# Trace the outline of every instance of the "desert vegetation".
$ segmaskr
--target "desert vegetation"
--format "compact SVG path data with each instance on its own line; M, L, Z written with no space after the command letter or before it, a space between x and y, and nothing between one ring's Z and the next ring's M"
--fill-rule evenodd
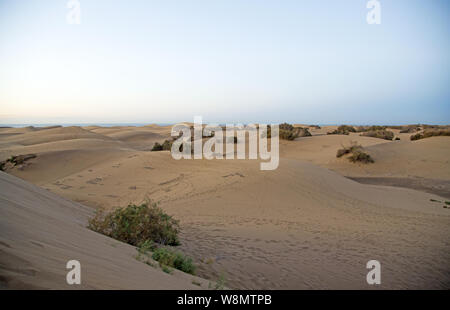
M4 171L5 169L15 167L21 165L22 165L27 161L31 159L35 158L38 156L35 154L28 154L24 155L12 156L11 157L4 161L0 162L0 171Z
M148 259L151 251L151 258L159 263L162 270L167 273L171 273L173 267L174 268L194 275L195 269L192 259L179 252L167 248L167 246L175 246L180 244L178 239L179 227L179 222L165 213L156 203L147 202L139 205L131 204L124 208L118 208L109 213L105 214L101 211L97 211L96 215L90 220L88 228L95 231L120 241L136 246L138 251L137 259L153 266L152 262Z
M338 158L342 157L345 155L351 155L347 157L350 161L356 163L356 162L367 163L374 163L374 161L370 155L364 151L362 146L355 143L353 143L348 147L342 147L344 148L338 150L336 156Z
M392 131L384 130L372 130L361 133L361 136L364 136L376 138L388 140L393 140L394 138L394 134Z
M165 213L162 209L158 207L156 203L147 202L139 205L131 204L124 208L118 208L106 214L102 210L98 210L93 218L89 220L88 228L95 231L115 239L135 246L140 246L143 242L150 241L164 245L179 245L178 233L179 233L179 222Z
M312 136L308 129L307 128L299 127L295 127L292 125L287 123L283 123L279 125L279 138L285 140L292 141L299 137L307 137ZM267 138L271 138L271 126L267 126Z
M337 128L337 129L327 133L329 135L337 134L342 135L348 135L351 133L349 132L355 133L356 131L356 130L353 126L343 125L342 125Z
M450 136L450 130L448 129L437 129L439 130L433 129L428 129L421 133L417 133L417 134L411 136L410 138L412 141L421 139L428 138L436 136Z
M166 140L161 144L157 142L154 145L151 151L170 151L172 146L173 141Z
M304 137L311 136L311 134L307 128L299 127L294 127L293 125L286 123L284 123L279 125L279 135L280 139L292 141L299 137Z
M192 259L181 253L163 247L159 247L153 251L152 258L156 261L158 261L161 267L166 266L164 267L174 268L190 274L195 274L195 266L192 261Z

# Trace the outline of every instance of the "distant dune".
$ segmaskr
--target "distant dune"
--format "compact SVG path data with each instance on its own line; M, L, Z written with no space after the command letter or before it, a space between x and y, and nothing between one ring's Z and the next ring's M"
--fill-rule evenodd
M181 221L182 231L180 249L193 258L198 267L198 276L214 280L222 276L230 288L271 289L368 289L365 264L372 259L380 260L383 272L383 289L450 288L450 208L444 208L450 186L450 137L434 137L417 141L409 141L410 134L392 130L401 140L393 141L361 136L358 132L347 135L325 135L336 127L309 128L313 136L298 138L294 141L280 140L280 167L273 171L260 171L258 161L240 160L174 160L167 151L149 152L155 142L162 142L170 137L170 126L151 125L140 127L83 127L53 128L36 131L25 128L0 128L0 161L14 155L34 153L38 156L7 172L71 200L93 208L110 209L146 199L158 201L163 209ZM108 245L111 240L84 229L80 224L91 213L86 207L58 198L68 205L76 220L73 235L67 235L67 240L78 240L75 231L83 230L83 247L105 243L99 251L109 254L119 250ZM142 266L132 258L132 247L123 244L108 277L97 287L108 287L109 280L116 287L123 287L134 281L135 273L130 273L119 283L121 264L133 264L137 274ZM372 164L355 164L344 158L336 158L337 150L353 141L362 145L376 162ZM9 213L15 202L21 204L22 188L31 186L2 174L2 181L10 185L1 198L9 206L1 211ZM27 203L40 203L42 195L51 193L34 187ZM187 286L183 281L164 276L160 287ZM19 236L25 233L29 236L25 225L11 228L2 220L2 232L12 230ZM28 251L25 246L20 246L14 254L33 264L31 256L18 256ZM4 241L13 248L14 239ZM21 279L13 273L8 279ZM136 286L144 285L139 276ZM70 221L70 215L65 214L64 220ZM37 286L39 281L27 282ZM33 232L42 227L37 224ZM46 211L51 215L55 208Z

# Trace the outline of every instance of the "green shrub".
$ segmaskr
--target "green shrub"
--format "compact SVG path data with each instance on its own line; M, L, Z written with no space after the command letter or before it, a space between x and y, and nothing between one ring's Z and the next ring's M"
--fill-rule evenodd
M129 204L126 208L119 208L105 215L100 209L93 218L89 220L89 224L88 228L92 230L129 244L136 246L142 245L143 242L152 241L160 244L171 245L179 245L178 233L179 233L179 222L165 213L158 207L156 203L144 203L140 205Z
M188 257L181 253L172 251L165 248L161 247L156 249L153 253L152 258L160 263L161 266L173 267L174 268L182 271L187 273L194 274L196 268L192 261L192 259Z
M443 130L426 130L422 133L419 133L415 135L412 135L410 138L412 141L422 139L431 137L436 136L450 136L450 130L446 129L441 129Z
M388 140L393 140L394 138L394 134L392 131L384 130L376 130L374 131L368 131L361 134L361 136L365 136L370 137L383 139Z
M157 248L155 242L151 240L146 240L144 241L139 243L138 246L138 252L142 254L146 254L150 251L154 251Z

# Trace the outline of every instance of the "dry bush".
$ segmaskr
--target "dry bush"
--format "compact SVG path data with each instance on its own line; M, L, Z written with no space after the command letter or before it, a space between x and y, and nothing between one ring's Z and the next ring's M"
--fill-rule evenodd
M393 140L394 138L394 134L392 131L384 130L376 130L374 131L368 131L361 134L361 136L365 136L370 137L383 139L388 140Z
M356 132L363 132L374 131L385 130L386 128L386 126L382 126L375 125L371 126L360 126L356 127Z
M400 131L400 133L413 133L421 130L421 128L419 126L415 125L409 125L407 126L403 126Z
M371 156L367 153L365 153L362 149L358 149L354 151L353 152L352 154L349 158L350 161L353 162L372 163L374 163L374 161Z
M284 123L279 125L279 135L280 139L292 141L299 137L305 137L312 136L308 129L307 128L299 127L294 127L293 125L286 123ZM268 126L267 133L267 138L271 138L271 128L272 127Z
M151 151L170 151L173 143L173 141L166 140L162 143L164 144L161 144L157 142L154 145Z
M356 129L352 126L345 125L340 125L336 130L326 133L329 135L337 134L342 135L349 135L350 132L355 133L356 131Z
M12 156L6 160L1 162L0 163L0 171L4 171L5 169L9 169L17 166L22 165L27 161L31 159L35 158L38 156L35 154L25 154L27 155L22 155Z
M348 147L342 147L344 148L338 150L336 156L337 157L339 158L345 155L349 154L352 155L347 158L352 162L373 163L374 161L368 153L364 152L363 147L355 142L352 142L350 146Z
M433 130L428 130L430 129L426 130L422 133L419 133L415 135L412 135L410 138L412 141L422 139L431 137L436 136L450 136L450 131L449 129Z

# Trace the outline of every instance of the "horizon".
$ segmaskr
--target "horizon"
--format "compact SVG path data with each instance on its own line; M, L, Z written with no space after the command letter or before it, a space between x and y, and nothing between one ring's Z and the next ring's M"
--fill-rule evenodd
M401 0L393 2L381 1L382 17L380 26L366 24L367 0L356 0L339 3L335 1L226 1L214 2L197 0L187 3L176 1L135 1L131 4L124 1L81 1L81 24L73 25L67 23L67 1L50 0L20 2L7 0L0 3L0 111L0 124L54 124L175 123L192 120L195 115L202 115L210 123L282 123L376 125L423 124L449 125L450 105L450 22L446 19L450 9L448 1Z

